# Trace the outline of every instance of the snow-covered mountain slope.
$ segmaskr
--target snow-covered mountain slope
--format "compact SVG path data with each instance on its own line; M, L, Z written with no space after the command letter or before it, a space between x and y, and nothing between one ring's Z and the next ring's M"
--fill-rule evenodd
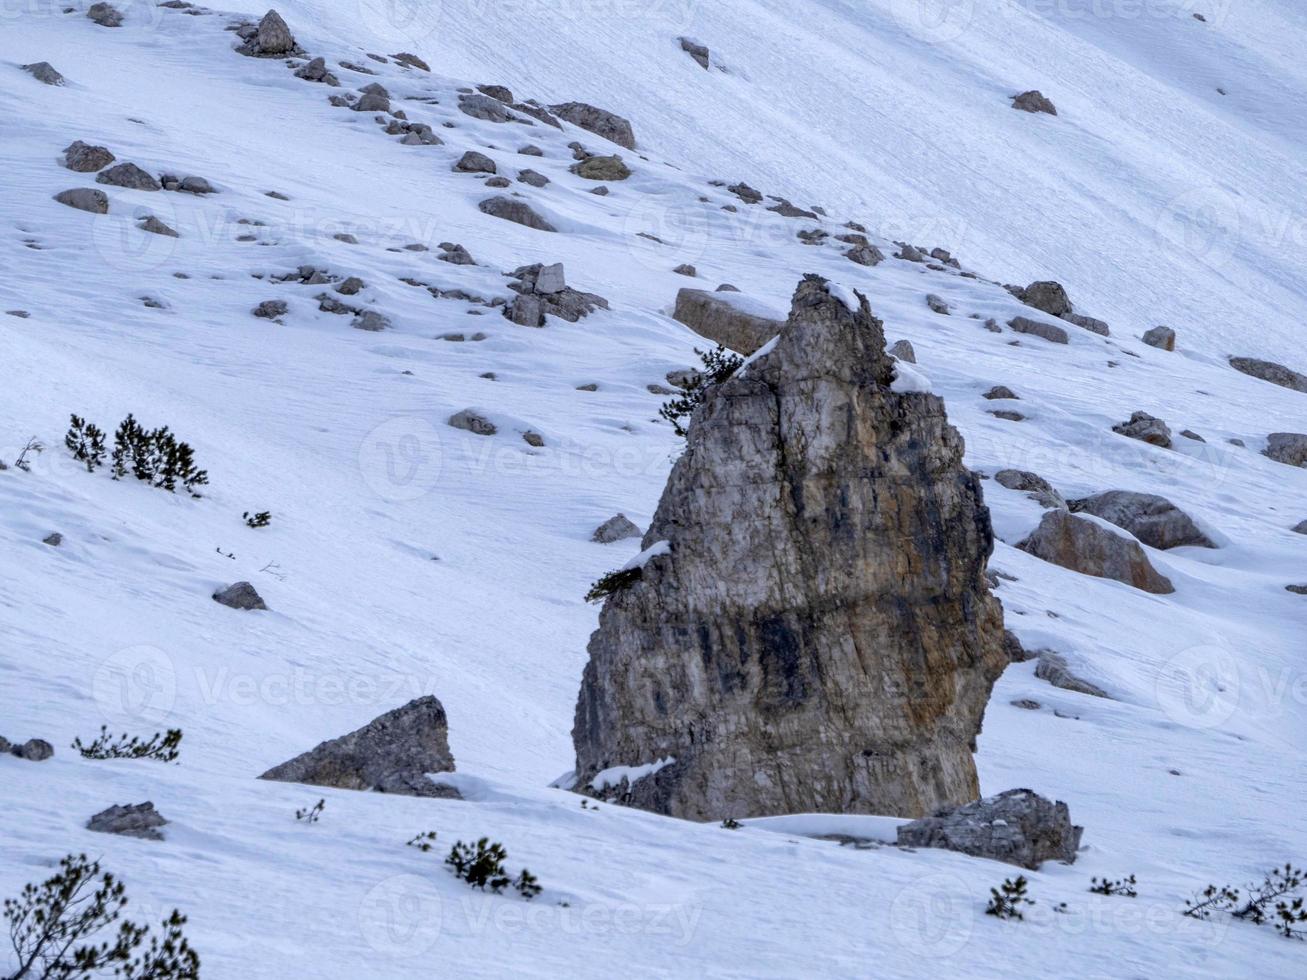
M1181 918L1184 900L1211 882L1237 885L1303 853L1306 599L1284 589L1307 578L1307 473L1260 455L1269 431L1307 431L1307 396L1235 373L1226 355L1268 356L1302 370L1302 186L1305 14L1268 0L1138 17L1039 14L1042 5L940 5L966 22L932 21L928 3L390 4L300 1L279 7L307 52L326 57L343 89L297 80L281 61L241 58L227 25L262 11L206 13L130 4L118 29L52 7L0 15L0 312L0 356L0 458L11 463L30 435L49 445L30 469L0 472L0 736L49 739L57 755L40 765L0 756L6 836L0 891L11 896L66 852L87 850L126 880L138 915L181 906L208 976L602 975L835 976L1299 976L1304 950L1250 924ZM698 338L667 316L678 287L729 282L781 312L805 271L866 293L891 339L909 339L978 470L1033 469L1069 496L1121 488L1167 495L1222 546L1148 553L1177 591L1159 597L1048 565L1015 548L1043 513L1023 494L986 482L1007 623L1030 649L1055 648L1114 701L1058 690L1014 663L996 686L976 755L985 793L1024 785L1067 802L1086 836L1079 861L1030 874L1037 905L1020 924L985 917L987 891L1015 869L951 853L844 848L804 833L887 833L884 819L806 817L725 831L601 805L595 813L549 783L571 767L571 716L595 610L580 597L638 545L591 543L593 527L619 510L646 526L678 445L647 386L692 363ZM255 780L257 773L425 692L446 706L464 802L330 791ZM88 473L59 447L71 411L111 428L129 411L190 441L212 481L199 501ZM477 120L457 110L458 89L489 81L546 103L589 100L632 119L639 150L621 151L635 173L601 198L569 171L572 140L615 151L585 131ZM558 260L572 286L606 296L612 309L535 330L407 282L501 298L517 265ZM218 192L207 196L111 189L107 216L64 208L51 195L95 181L59 166L61 150L81 138L155 173L203 174ZM535 903L474 893L404 841L435 829L443 845L488 834L546 885ZM1060 278L1080 308L1112 323L1108 339L1073 327L1067 346L982 326L1032 312L994 282ZM867 269L795 233L852 219L890 256L896 237L951 248L978 279L893 258ZM527 166L551 178L546 188L511 185L560 231L539 232L480 213L484 178L449 169L470 148L489 154L510 179ZM67 745L104 724L117 731L185 730L181 764L82 761ZM408 146L326 97L376 81L445 145ZM367 282L353 302L390 318L380 334L318 309L319 286L271 281L305 264ZM147 798L172 822L162 844L85 831L91 813ZM1203 436L1161 451L1110 431L1137 409ZM828 220L786 219L708 182L737 180L829 210ZM272 608L244 614L209 601L216 586L251 580ZM1059 105L1057 118L1013 112L1006 96L1037 86ZM1088 895L1090 876L1139 877L1137 900ZM675 43L681 33L708 43L727 71L702 71ZM499 426L492 438L448 427L449 415L473 406ZM1135 339L1161 321L1180 332L1175 353ZM48 59L68 85L44 87L17 66ZM404 50L428 59L432 74L366 58ZM136 231L141 210L177 229L177 240ZM478 265L439 262L440 242L462 243ZM266 299L289 304L280 324L249 315ZM322 795L327 810L308 828L292 812ZM239 515L267 509L273 525L253 531ZM1011 386L1020 402L985 401L993 384ZM1016 423L988 414L1000 403L1027 416ZM951 304L950 317L929 310L927 292Z

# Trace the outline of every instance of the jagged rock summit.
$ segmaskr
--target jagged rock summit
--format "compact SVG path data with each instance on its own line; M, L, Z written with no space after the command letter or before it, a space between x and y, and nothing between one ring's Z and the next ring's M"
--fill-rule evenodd
M963 440L948 423L942 400L926 392L894 392L895 363L886 355L882 325L861 296L846 301L817 276L806 276L795 292L791 313L774 347L704 396L644 542L643 556L617 577L625 584L607 599L590 645L572 733L577 754L574 789L656 812L697 820L809 811L918 816L974 800L979 793L972 752L991 687L1005 664L1001 605L990 595L984 571L994 540L978 477L962 466Z

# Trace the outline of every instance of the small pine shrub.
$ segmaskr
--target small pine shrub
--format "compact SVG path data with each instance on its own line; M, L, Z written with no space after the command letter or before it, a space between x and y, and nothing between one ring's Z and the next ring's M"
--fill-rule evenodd
M437 835L436 831L428 831L418 834L407 843L407 846L414 847L425 853L430 851L434 848Z
M999 888L991 888L991 898L985 913L1003 919L1023 920L1024 916L1020 906L1036 904L1027 894L1028 880L1023 876L1018 876L1015 880L1007 878Z
M162 936L151 933L150 927L123 920L111 940L95 942L94 934L118 921L128 901L123 884L85 855L67 855L60 861L60 871L40 885L28 883L17 899L6 899L3 908L18 966L9 980L24 978L85 978L106 971L128 980L198 980L199 959L182 932L187 919L176 908L161 924ZM149 946L141 949L148 935Z
M88 745L82 743L80 737L74 739L71 747L77 750L83 758L98 760L123 758L136 759L149 759L167 762L173 762L178 758L183 735L181 729L170 729L164 734L156 733L149 739L144 741L135 736L130 737L125 733L113 740L106 726L102 726L98 737Z
M1301 925L1307 922L1307 910L1304 906L1304 898L1293 894L1304 885L1305 872L1287 862L1283 868L1277 868L1266 874L1261 882L1248 884L1246 897L1241 897L1239 890L1224 886L1210 885L1188 902L1182 914L1196 918L1209 918L1212 912L1227 912L1233 917L1260 925L1271 922L1277 932L1285 938L1302 940L1307 938L1307 932Z
M313 824L317 822L325 808L325 799L320 799L311 808L297 809L295 815L296 820L305 822L307 824Z
M721 825L722 829L735 830L741 829L743 825L736 819L728 817L722 821Z
M503 845L483 837L473 845L460 841L456 842L445 862L459 879L465 881L472 887L490 890L497 894L510 885L525 899L530 900L537 896L542 890L537 878L524 868L515 879L510 877L502 865L508 855Z
M585 597L585 601L592 603L601 602L608 597L631 586L643 577L643 567L637 567L619 570L607 573L592 585Z
M95 425L72 413L70 417L70 427L65 436L65 445L77 460L85 464L89 473L103 464L106 455L105 440L105 433Z
M671 423L676 435L683 437L687 435L689 421L694 411L702 401L708 389L728 379L745 363L743 358L719 345L712 351L695 350L704 368L689 381L681 393L673 397L660 408L660 417Z
M257 512L252 514L248 511L243 513L242 517L246 525L251 528L261 528L269 526L271 522L271 514L267 511Z
M1092 878L1090 892L1107 896L1137 897L1136 882L1135 876L1133 874L1125 878L1116 880Z
M112 477L117 480L125 478L129 473L141 481L174 493L179 485L194 497L202 496L196 488L209 483L207 471L197 468L192 447L176 439L167 426L147 431L129 413L115 432L111 464Z

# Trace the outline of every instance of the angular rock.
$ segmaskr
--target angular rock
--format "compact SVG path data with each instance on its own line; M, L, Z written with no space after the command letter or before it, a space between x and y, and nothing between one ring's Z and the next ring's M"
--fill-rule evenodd
M294 37L284 19L274 10L269 10L260 21L254 33L238 51L249 56L267 58L288 56L302 53L298 46Z
M138 228L142 231L167 237L177 238L180 237L178 232L153 215L147 215L142 218Z
M885 258L882 252L874 246L868 245L857 245L845 252L844 257L857 264L870 267L878 265Z
M489 96L478 93L464 93L459 96L459 108L463 113L478 119L499 123L508 123L512 117L502 102Z
M66 84L66 79L49 62L38 62L21 66L26 71L36 79L45 84L55 86L62 86Z
M889 348L888 353L897 360L909 363L916 364L915 350L911 342L905 339L900 339Z
M710 52L708 47L689 38L683 36L678 39L681 50L690 55L703 69L708 70L710 65Z
M1166 351L1175 351L1176 335L1174 330L1165 326L1157 326L1144 333L1142 340L1146 345Z
M1065 657L1054 651L1041 651L1035 671L1035 677L1046 681L1055 687L1100 698L1109 698L1108 694L1096 685L1073 674Z
M1110 329L1108 324L1100 319L1073 312L1069 312L1062 318L1089 331L1102 336L1110 336Z
M358 277L350 276L345 279L335 287L337 292L343 295L350 296L357 295L365 286L364 281Z
M1169 594L1175 591L1171 582L1154 568L1138 542L1107 528L1091 519L1072 514L1065 510L1053 509L1045 513L1039 525L1029 537L1018 543L1016 547L1050 563L1087 575L1116 580L1153 594Z
M746 183L740 182L726 188L729 192L739 197L744 203L751 204L755 204L760 203L763 199L763 194Z
M441 243L442 252L436 257L442 261L457 265L473 265L477 264L469 252L463 245L455 243Z
M813 211L797 207L787 200L782 198L773 206L766 209L787 218L804 218L815 219L819 216Z
M481 436L491 436L497 434L497 427L490 421L473 409L465 409L451 416L448 420L448 424L452 427L465 430Z
M325 84L331 87L339 87L340 83L337 77L328 69L324 57L315 57L294 72L296 77L312 82Z
M1024 303L1051 315L1060 318L1071 312L1073 307L1063 286L1055 281L1037 281L1022 289L1013 289L1016 296Z
M882 327L863 299L853 311L811 275L796 290L792 311L775 347L735 376L706 390L649 531L636 573L607 598L590 645L573 731L578 789L644 809L697 820L793 812L847 812L918 815L977 797L977 780L971 753L992 684L1005 664L1001 607L989 593L984 571L993 538L977 477L962 466L962 443L936 395L894 392Z
M1074 863L1084 828L1072 825L1067 805L1060 801L1055 803L1027 789L1013 789L995 796L974 801L956 809L940 811L933 816L900 826L897 832L897 841L900 847L942 848L1036 870L1045 859Z
M468 173L486 173L493 174L497 173L497 166L493 160L484 154L476 151L467 151L453 166L453 171Z
M515 100L511 90L504 86L495 84L484 84L476 86L479 92L485 95L507 104L512 104Z
M546 176L528 168L520 171L517 177L517 181L539 188L546 186L551 182Z
M1273 460L1291 466L1307 466L1307 434L1284 432L1279 432L1268 435L1268 444L1262 454Z
M52 532L42 539L42 543L52 547L58 547L62 545L63 541L63 535L58 532Z
M565 271L562 263L554 263L549 265L542 265L535 277L534 292L541 295L550 295L563 291L567 286L565 279Z
M950 315L950 308L947 302L935 294L927 294L926 299L927 306L934 312L941 315Z
M1307 376L1278 363L1248 357L1230 357L1229 364L1240 372L1265 381L1300 392L1307 392Z
M611 112L586 103L570 102L548 107L558 116L564 120L630 150L637 148L630 121Z
M417 55L405 52L401 52L392 56L396 62L405 67L410 67L419 69L425 72L430 72L431 70L428 64L421 58Z
M234 609L243 610L267 610L267 605L251 583L243 581L232 584L215 592L212 597L217 602Z
M573 165L570 169L572 173L576 174L584 179L598 181L619 181L627 179L631 175L631 171L625 164L619 154L610 156L591 156Z
M1163 550L1185 546L1212 548L1217 547L1198 527L1189 516L1164 497L1150 494L1116 490L1069 501L1067 505L1070 512L1092 514L1128 531L1145 544Z
M108 152L107 146L92 146L80 140L76 140L64 147L64 166L71 170L75 170L80 174L94 174L95 171L104 169L114 161L114 154Z
M385 315L373 310L365 310L357 312L351 324L352 328L370 332L381 332L390 326L390 321Z
M1019 396L1006 386L1000 385L996 385L983 394L983 397L988 400L1019 400Z
M90 831L114 834L152 840L164 840L164 835L158 828L167 825L169 821L156 811L152 802L148 802L132 805L114 805L92 816L86 826Z
M753 353L781 331L785 322L751 313L724 298L721 293L683 287L677 294L673 317L700 335L745 356Z
M566 284L562 263L545 266L538 263L518 268L509 275L517 281L509 285L518 295L504 309L504 315L513 322L526 326L544 327L546 314L551 314L569 322L576 322L597 309L609 309L608 301L596 294L576 290Z
M1031 90L1022 93L1012 98L1013 108L1030 113L1044 113L1056 116L1057 110L1054 104L1037 90Z
M109 202L107 196L100 190L88 188L76 188L59 192L53 197L57 202L76 209L96 214L107 214L109 209Z
M130 189L145 191L157 191L162 189L162 185L156 178L133 163L123 162L99 173L96 179L98 183Z
M380 716L354 732L322 743L310 750L263 773L259 778L329 787L427 797L458 798L457 790L437 785L427 778L428 773L454 772L455 763L448 744L447 717L437 697L427 695Z
M1163 448L1170 448L1172 444L1170 429L1162 420L1141 411L1135 411L1127 422L1119 423L1113 426L1113 432Z
M32 738L19 745L10 745L7 750L12 755L18 758L35 762L43 761L53 756L54 752L53 746L47 740L36 738Z
M697 270L695 266L686 262L674 268L672 271L677 274L692 278L697 278Z
M630 538L638 538L642 536L640 529L623 514L619 513L598 526L592 536L592 541L603 544L607 544Z
M98 2L88 7L86 17L102 27L115 28L121 26L123 19L122 13L110 4L103 2Z
M481 201L478 205L479 210L486 214L517 223L533 229L549 232L557 232L556 228L524 202L500 195Z
M252 315L258 318L275 319L288 313L288 305L285 301L279 300L267 300L262 302L252 311Z
M1304 519L1292 528L1292 531L1299 534L1307 535L1307 519Z
M1042 321L1037 321L1026 317L1018 316L1008 321L1008 326L1016 332L1040 337L1053 343L1062 344L1069 344L1069 335L1064 328Z

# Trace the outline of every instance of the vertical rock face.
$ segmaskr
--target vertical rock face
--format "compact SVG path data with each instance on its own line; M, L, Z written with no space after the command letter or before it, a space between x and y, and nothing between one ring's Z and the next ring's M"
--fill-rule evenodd
M917 816L978 797L972 751L992 684L1006 662L1000 604L990 595L984 573L993 538L977 477L962 466L962 439L948 423L941 399L927 393L896 393L881 326L861 297L857 313L829 292L825 280L809 275L796 290L791 314L774 348L705 396L644 541L646 562L607 600L589 647L573 732L577 756L575 789L658 812L698 820L805 811L856 812Z

